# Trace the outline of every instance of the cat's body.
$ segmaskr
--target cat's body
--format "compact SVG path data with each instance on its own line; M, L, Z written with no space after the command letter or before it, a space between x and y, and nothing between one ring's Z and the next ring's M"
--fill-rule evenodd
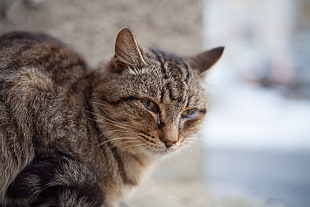
M142 50L137 44L131 32L127 29L123 29L118 36L115 49L115 57L107 64L92 71L81 57L62 43L46 35L25 33L11 33L0 37L0 202L0 206L54 205L59 206L107 206L119 202L132 187L138 185L144 173L158 156L177 150L184 142L185 137L195 132L206 110L206 99L198 75L215 63L221 55L223 48L217 48L205 54L187 59L157 50ZM196 68L197 72L190 68Z

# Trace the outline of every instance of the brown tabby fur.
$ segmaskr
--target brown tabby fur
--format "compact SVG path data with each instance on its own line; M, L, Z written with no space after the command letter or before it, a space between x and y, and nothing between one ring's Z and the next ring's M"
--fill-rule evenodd
M187 143L186 138L196 132L206 112L206 98L202 83L202 74L220 58L224 48L216 48L193 57L181 57L155 49L143 50L139 47L131 31L125 27L118 34L115 46L115 55L109 63L101 65L97 70L90 69L82 58L63 43L46 35L20 32L6 34L0 37L0 202L0 206L48 205L63 206L109 206L120 202L128 190L138 185L145 171L157 158L178 150L183 145ZM194 109L194 115L186 117L181 114L188 109ZM158 110L152 111L147 103L157 103Z

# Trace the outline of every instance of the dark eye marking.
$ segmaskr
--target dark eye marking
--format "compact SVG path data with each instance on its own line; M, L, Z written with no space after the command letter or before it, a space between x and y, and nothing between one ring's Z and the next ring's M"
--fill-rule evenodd
M149 99L145 98L141 99L142 104L144 105L146 109L154 113L159 114L160 110L158 105L154 102Z

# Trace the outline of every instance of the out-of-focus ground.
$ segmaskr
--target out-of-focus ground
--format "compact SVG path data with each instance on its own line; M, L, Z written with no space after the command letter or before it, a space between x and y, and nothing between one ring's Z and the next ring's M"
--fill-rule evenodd
M282 205L275 203L269 203L263 200L258 197L252 196L246 194L240 195L236 194L224 195L212 196L209 194L205 183L202 183L202 181L197 180L195 181L163 182L161 181L150 181L144 184L137 192L134 199L127 203L131 206L164 207L281 207Z
M229 149L225 148L219 149L215 149L209 148L208 169L208 176L210 180L209 184L215 192L220 193L239 192L239 194L246 193L258 197L263 198L267 204L281 204L284 206L289 206L308 207L310 202L310 181L309 177L310 173L310 166L306 164L310 162L310 150L290 150L268 149Z

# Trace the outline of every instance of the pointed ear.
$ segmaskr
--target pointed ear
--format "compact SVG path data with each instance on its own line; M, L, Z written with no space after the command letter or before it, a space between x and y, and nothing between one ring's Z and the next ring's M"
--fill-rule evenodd
M145 61L143 57L142 49L139 47L131 30L127 28L123 28L118 34L116 39L115 48L115 55L113 60L114 64L118 65L122 65L137 67L142 67L146 65Z
M195 69L199 71L199 73L202 73L206 71L210 68L218 61L222 54L224 50L224 47L219 47L200 53L193 57L189 57L188 60L191 66Z

